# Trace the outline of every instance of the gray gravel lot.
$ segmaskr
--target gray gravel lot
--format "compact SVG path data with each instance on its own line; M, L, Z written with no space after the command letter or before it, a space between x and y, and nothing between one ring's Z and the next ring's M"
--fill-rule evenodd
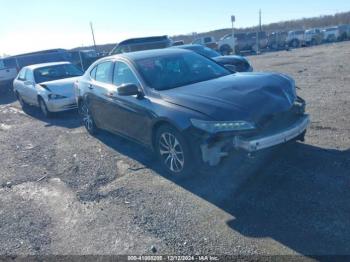
M0 255L87 254L154 254L183 254L290 255L300 254L306 257L337 254L350 256L350 42L272 53L250 58L256 71L276 71L286 73L294 77L300 89L299 94L307 100L312 123L305 142L262 153L251 159L244 160L239 168L233 164L233 155L220 167L196 176L188 180L172 181L163 176L155 159L146 149L123 139L104 132L95 137L90 137L81 125L76 112L59 113L54 119L45 120L35 108L24 113L11 94L1 94L0 102Z

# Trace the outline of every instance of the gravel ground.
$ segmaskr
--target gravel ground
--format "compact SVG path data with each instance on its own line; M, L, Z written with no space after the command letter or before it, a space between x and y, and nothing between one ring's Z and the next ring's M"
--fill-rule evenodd
M2 94L0 101L0 255L38 255L57 254L61 255L112 254L173 254L294 255L299 254L309 258L319 255L350 255L350 88L350 42L310 48L272 53L250 58L256 71L274 71L283 72L293 76L301 89L298 93L307 100L312 123L305 142L262 153L251 159L244 160L239 168L234 165L233 156L225 161L221 167L206 172L188 180L172 181L163 176L156 161L146 149L123 139L104 132L95 137L90 137L81 125L76 112L59 114L49 120L43 118L37 110L33 108L24 113L11 94Z

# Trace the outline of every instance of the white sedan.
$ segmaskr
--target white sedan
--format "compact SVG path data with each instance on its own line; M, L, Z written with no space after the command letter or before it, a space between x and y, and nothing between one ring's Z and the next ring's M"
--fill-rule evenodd
M77 107L75 99L74 86L75 81L84 73L69 62L55 62L53 63L49 63L32 65L22 68L18 75L15 79L13 85L15 94L20 103L23 108L28 105L38 106L46 117L50 116L52 112L59 112L73 109Z

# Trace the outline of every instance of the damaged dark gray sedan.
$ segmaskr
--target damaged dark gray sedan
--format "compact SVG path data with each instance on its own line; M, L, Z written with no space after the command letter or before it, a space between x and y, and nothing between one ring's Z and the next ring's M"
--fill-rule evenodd
M104 129L147 146L157 154L164 169L171 175L180 175L189 174L196 165L218 165L223 158L234 152L247 154L291 141L303 141L309 122L309 116L305 114L305 101L297 96L294 80L282 74L264 73L233 73L213 61L188 50L164 49L123 54L104 58L94 63L76 85L76 97L85 126L90 133L94 134L100 129Z

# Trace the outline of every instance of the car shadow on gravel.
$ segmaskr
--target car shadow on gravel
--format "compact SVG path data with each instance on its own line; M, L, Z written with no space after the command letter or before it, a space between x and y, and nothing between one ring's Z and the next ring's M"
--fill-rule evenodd
M249 178L237 193L220 202L213 203L233 215L234 219L228 222L229 226L243 235L255 238L270 238L299 253L307 256L328 255L350 255L350 150L345 151L329 150L299 143L295 148L289 148L275 157L259 172ZM210 197L205 199L213 202Z
M140 168L147 168L151 169L160 174L162 173L161 168L151 150L137 143L103 130L99 130L98 135L94 136L104 144L109 147L121 154L129 157L135 160L145 167Z
M350 192L350 149L345 151L331 150L300 143L290 145L261 154L252 159L247 159L242 162L240 167L233 165L234 161L228 157L220 167L205 172L201 172L187 179L172 179L164 175L157 161L149 150L127 140L102 131L97 137L100 141L116 151L137 161L146 168L150 169L163 176L190 192L220 208L235 218L227 222L229 227L245 236L259 239L269 238L305 256L311 256L335 254L341 255L350 254ZM99 198L113 197L116 192L111 191L109 195L95 196ZM112 182L107 180L102 185Z
M25 110L23 110L26 114L41 121L45 123L45 127L57 126L64 127L70 129L74 129L79 127L82 126L82 123L77 110L71 110L62 112L52 113L52 116L49 118L45 117L42 113L39 108L31 106L27 106Z

